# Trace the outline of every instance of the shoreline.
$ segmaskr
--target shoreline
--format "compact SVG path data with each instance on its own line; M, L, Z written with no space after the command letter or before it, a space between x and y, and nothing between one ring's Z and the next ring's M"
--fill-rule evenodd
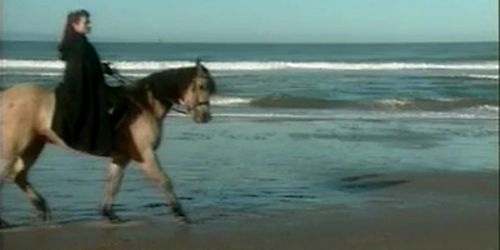
M369 201L357 205L349 204L302 210L272 211L264 215L222 217L216 220L206 221L198 221L193 217L194 223L186 226L176 224L170 214L165 218L137 220L115 225L98 221L78 222L59 225L19 227L0 231L0 249L32 249L33 245L40 249L253 249L498 249L498 218L498 171L479 171L477 172L428 172L406 173L400 172L381 175L373 174L350 174L339 177L355 191L369 197ZM400 180L405 182L394 182Z

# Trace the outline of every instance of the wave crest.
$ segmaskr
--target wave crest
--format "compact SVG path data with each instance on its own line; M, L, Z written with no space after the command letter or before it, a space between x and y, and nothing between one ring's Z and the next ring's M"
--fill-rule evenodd
M300 97L281 95L277 95L254 99L250 102L250 105L262 108L289 108L312 109L347 109L356 110L379 111L447 111L460 109L477 108L482 108L483 110L498 111L498 101L493 100L475 99L394 99L372 100L328 100L316 98Z
M204 63L210 70L227 71L258 71L281 70L319 70L342 71L350 71L371 70L375 71L392 70L498 70L499 66L497 61L490 61L473 63L469 62L457 63L436 63L414 62L364 62L360 63L350 62L298 62L276 61L225 61L223 62L208 62ZM116 61L111 64L121 70L159 70L182 67L193 66L193 63L189 61ZM56 60L24 60L4 59L0 61L0 68L18 68L41 69L64 69L64 62Z

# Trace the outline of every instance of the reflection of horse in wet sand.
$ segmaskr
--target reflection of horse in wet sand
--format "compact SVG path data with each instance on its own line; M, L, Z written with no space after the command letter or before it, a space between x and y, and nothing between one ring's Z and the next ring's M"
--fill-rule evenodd
M181 68L154 73L132 84L122 88L120 92L127 97L129 110L125 119L118 124L114 138L114 147L110 155L111 161L109 165L105 188L100 208L103 216L111 221L119 221L112 208L113 198L119 189L126 165L131 161L137 162L140 168L149 179L160 188L172 210L175 216L181 221L187 221L186 216L173 189L171 181L159 164L155 151L161 141L161 122L174 103L178 103L186 106L194 121L198 123L206 123L211 119L210 110L210 94L215 93L215 84L208 70L198 62L195 67ZM34 85L17 85L0 92L0 188L5 179L13 180L29 199L42 219L47 219L50 213L44 198L39 194L28 180L28 172L47 142L66 148L70 148L51 129L51 125L55 107L55 96L53 90ZM6 227L7 223L0 218L0 227Z

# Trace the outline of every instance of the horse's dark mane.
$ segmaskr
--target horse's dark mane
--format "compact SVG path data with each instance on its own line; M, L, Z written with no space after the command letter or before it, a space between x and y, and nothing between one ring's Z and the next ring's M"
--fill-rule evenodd
M193 78L197 76L197 66L189 67L173 69L169 69L153 73L145 77L138 80L134 83L125 87L126 91L134 100L142 105L145 105L147 101L147 91L150 90L154 98L163 103L163 105L170 107L172 105L171 101L176 101L189 86L192 82ZM206 78L208 81L208 88L211 94L215 92L215 84L208 70L203 66L201 66Z
M177 99L176 97L180 96L182 92L188 87L196 73L196 67L190 67L188 68L171 69L153 73L139 80L135 83L135 87L142 90L151 90L154 96L159 100L165 99L166 98Z

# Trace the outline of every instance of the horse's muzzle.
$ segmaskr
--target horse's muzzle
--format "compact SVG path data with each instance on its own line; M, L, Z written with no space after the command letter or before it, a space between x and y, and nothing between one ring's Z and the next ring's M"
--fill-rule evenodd
M208 105L200 105L202 106L197 106L196 108L192 110L192 116L193 120L197 123L208 123L212 118L212 116Z
M202 112L204 113L200 113L202 114L197 117L199 118L195 118L195 121L198 123L209 123L207 122L211 121L212 117L210 113L211 112Z

